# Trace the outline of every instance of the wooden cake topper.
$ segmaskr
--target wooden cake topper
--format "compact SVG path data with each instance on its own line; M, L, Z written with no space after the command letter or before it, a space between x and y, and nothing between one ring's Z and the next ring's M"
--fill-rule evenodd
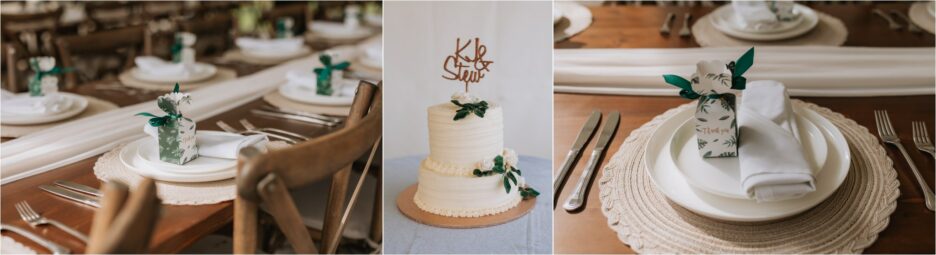
M442 78L449 80L455 80L464 82L465 88L465 92L468 92L469 83L477 83L484 77L486 73L490 71L489 67L494 61L485 60L484 57L487 52L487 46L481 44L479 38L475 37L474 40L469 39L464 43L461 42L461 38L457 38L453 54L446 57L443 63L443 70L447 73L442 75Z

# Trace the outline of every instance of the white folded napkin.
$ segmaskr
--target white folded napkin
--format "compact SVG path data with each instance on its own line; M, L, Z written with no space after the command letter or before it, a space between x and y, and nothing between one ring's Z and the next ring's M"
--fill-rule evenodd
M70 109L73 103L70 99L57 93L49 94L39 97L31 97L27 95L16 95L4 90L2 97L2 103L0 103L0 107L3 112L12 113L23 115L35 115L40 116L56 114Z
M736 22L743 27L758 30L762 30L774 28L778 26L780 21L781 16L789 18L792 14L793 1L740 1L736 0L732 2L732 7L736 15Z
M136 57L134 61L137 67L142 71L146 73L156 75L179 76L188 75L190 70L182 63L175 63L151 56L139 56L141 57Z
M254 135L246 136L238 134L229 133L201 132L196 132L196 141L199 156L229 159L237 159L238 152L242 148L256 144L264 144L268 142L268 138L264 135ZM158 129L147 124L144 124L144 132L156 139L158 136ZM262 146L260 148L266 148Z
M815 190L813 171L805 158L799 137L796 120L785 86L781 82L765 80L749 82L743 93L739 112L740 138L739 157L742 189L752 198L759 202L779 201L798 198Z
M300 50L303 44L303 38L292 38L270 39L263 39L248 37L239 37L235 42L238 47L244 50L252 51L275 52L292 52Z

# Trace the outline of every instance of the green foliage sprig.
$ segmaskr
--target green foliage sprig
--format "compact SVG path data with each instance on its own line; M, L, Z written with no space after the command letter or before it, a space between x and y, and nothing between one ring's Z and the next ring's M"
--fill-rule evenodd
M474 169L473 174L478 177L489 176L495 174L502 174L502 179L506 193L510 194L511 185L518 185L518 176L522 176L521 170L516 168L513 166L508 166L505 162L504 158L500 155L499 155L494 158L494 166L489 170ZM539 192L532 188L533 187L518 187L521 196L526 199L538 196Z
M466 103L464 104L460 103L456 100L451 100L452 103L461 108L456 111L456 115L454 116L453 120L457 121L466 117L472 113L481 118L483 118L486 111L489 107L488 103L485 101L481 101L477 103Z

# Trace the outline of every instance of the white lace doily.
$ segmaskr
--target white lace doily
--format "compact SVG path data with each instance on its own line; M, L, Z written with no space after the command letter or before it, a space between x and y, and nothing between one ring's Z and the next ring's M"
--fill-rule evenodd
M167 91L171 91L174 87L174 83L165 83L161 84L144 81L134 78L130 71L121 73L118 77L118 79L124 86L148 90ZM190 90L201 87L210 85L229 80L237 79L237 74L233 69L218 67L215 75L205 80L195 82L181 83L182 90Z
M235 199L236 189L235 178L230 179L211 182L187 183L156 181L157 190L157 194L164 204L181 205L191 205L212 204ZM117 180L127 184L133 188L142 178L142 176L124 166L119 157L120 150L126 145L119 145L99 158L93 167L95 176L100 180L104 181L111 180ZM286 143L279 141L267 143L269 149L284 148L288 146Z
M711 23L709 14L700 18L691 27L692 35L698 44L703 47L724 47L741 46L745 47L767 45L779 46L777 45L800 46L808 45L817 46L840 46L844 44L847 38L848 32L846 27L840 19L831 16L820 12L816 12L819 17L819 22L813 30L799 36L788 39L772 41L752 41L736 38L725 34L717 29Z
M119 108L118 106L110 102L87 96L82 96L88 100L88 107L81 113L74 117L59 121L48 123L33 125L4 125L0 126L0 136L5 137L19 137L55 126L67 122L90 116L99 113Z
M823 107L793 99L794 104L806 107L829 119L844 135L848 143L852 158L849 175L836 192L825 201L804 213L781 220L759 223L735 223L715 220L695 214L673 203L657 190L645 170L644 149L652 133L660 123L680 111L692 109L696 104L689 103L663 113L630 134L604 169L599 181L600 199L609 227L617 232L619 239L637 252L648 253L859 253L875 241L879 232L888 225L890 214L894 212L899 194L897 175L892 162L874 136L864 127L840 114Z
M5 254L37 254L37 252L29 247L23 244L18 242L11 238L3 235L0 239L0 253Z
M280 94L278 90L275 90L263 96L264 101L272 105L280 108L311 113L323 114L337 116L348 116L350 113L350 106L339 106L315 105L302 103L291 100Z

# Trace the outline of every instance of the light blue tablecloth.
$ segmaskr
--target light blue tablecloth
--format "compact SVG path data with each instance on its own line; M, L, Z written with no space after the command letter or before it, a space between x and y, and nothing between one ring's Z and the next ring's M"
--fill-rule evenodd
M384 220L384 253L391 254L432 253L502 253L525 254L530 253L545 254L552 253L551 168L551 160L524 156L520 157L519 166L527 182L541 193L537 199L535 207L529 214L508 223L484 228L466 229L447 229L420 224L403 215L396 206L397 197L406 187L417 182L418 169L420 162L425 156L412 156L400 158L384 160L385 213Z

